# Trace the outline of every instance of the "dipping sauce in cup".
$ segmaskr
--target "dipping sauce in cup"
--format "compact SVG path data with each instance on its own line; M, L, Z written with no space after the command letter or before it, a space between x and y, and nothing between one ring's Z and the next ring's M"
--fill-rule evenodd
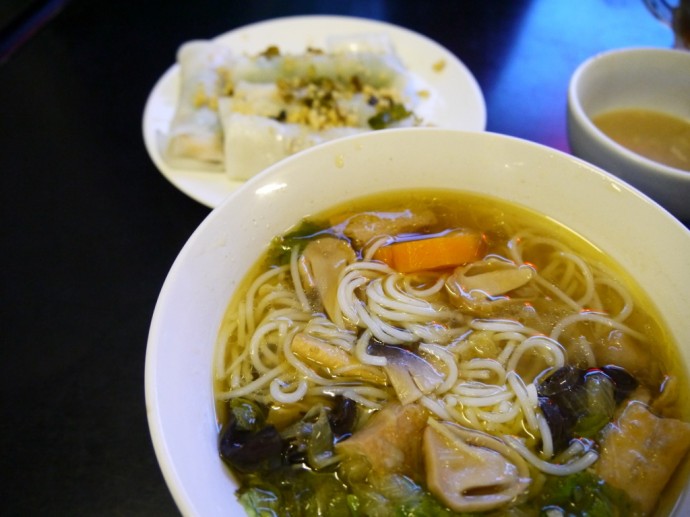
M615 141L636 153L658 162L690 172L690 121L664 113L646 109L628 108L604 112L592 118L593 123L602 131Z

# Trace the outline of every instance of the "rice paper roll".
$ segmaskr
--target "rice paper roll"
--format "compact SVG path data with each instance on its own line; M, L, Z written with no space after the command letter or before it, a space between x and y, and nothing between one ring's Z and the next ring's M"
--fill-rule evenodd
M205 170L222 170L224 161L222 128L218 110L218 100L227 87L225 76L234 59L231 50L221 45L206 41L191 41L181 46L178 52L177 59L180 69L180 86L178 102L164 146L163 156L170 165L180 167L192 167Z
M314 131L303 125L278 122L277 120L267 117L229 112L225 112L228 103L221 102L221 110L224 118L226 175L233 180L246 180L280 160L300 151L326 141L367 131L361 128L347 127L332 128L324 131Z
M334 38L328 40L325 50L312 49L300 54L288 54L265 52L256 56L243 56L237 60L232 71L233 81L266 82L274 82L280 78L305 77L319 77L342 81L349 81L355 76L362 82L377 88L389 86L404 87L406 76L405 68L385 35L364 35Z
M279 90L275 82L269 83L252 83L245 81L240 81L234 85L233 95L227 99L221 99L222 106L221 121L224 113L231 111L237 113L248 115L256 115L264 117L279 118L282 112L287 109L288 103L281 96Z
M180 90L177 107L167 136L162 145L164 158L171 166L210 170L227 170L231 179L245 179L282 158L320 142L370 129L368 121L378 112L372 102L371 91L390 92L412 110L417 100L410 76L398 58L388 37L383 34L366 35L334 37L327 40L325 50L308 49L302 54L284 54L268 50L258 55L237 54L221 43L201 40L192 41L180 46L177 58L180 68ZM342 88L335 102L333 113L339 113L340 120L324 120L323 114L306 113L301 91L280 92L280 84L302 80L308 88L309 81L331 80ZM395 126L415 124L410 118ZM260 135L267 140L262 145Z
M295 90L284 91L275 83L254 83L242 81L235 85L233 97L223 100L225 113L221 118L221 123L229 112L273 118L285 123L301 123L310 126L312 130L321 130L336 126L348 126L369 129L368 120L376 114L376 109L368 100L368 96L361 93L345 92L332 99L333 108L341 117L339 121L327 120L320 122L310 119L309 113L310 109L305 101L308 93Z

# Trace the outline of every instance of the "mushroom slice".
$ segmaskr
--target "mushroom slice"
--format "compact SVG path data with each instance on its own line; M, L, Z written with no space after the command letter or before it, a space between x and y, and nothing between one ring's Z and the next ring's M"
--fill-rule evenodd
M535 277L535 271L528 265L519 265L494 257L489 258L456 268L452 275L446 280L446 288L451 296L451 299L456 306L468 309L475 312L485 312L510 299L508 294L528 284Z
M335 317L338 310L337 295L339 276L342 270L349 264L356 260L355 252L347 241L328 236L309 241L300 258L299 268L302 281L306 291L316 310L324 309L326 313L333 321L338 321Z
M530 482L528 467L522 458L499 440L479 432L468 430L454 424L437 422L431 419L423 434L423 451L428 486L430 491L452 510L459 512L479 512L491 510L505 506L516 500L527 488Z
M414 402L423 396L432 393L443 383L444 378L428 361L413 352L400 347L371 342L368 347L368 354L385 357L388 363L383 367L387 374L399 400L404 405Z
M418 232L436 223L437 219L435 214L429 210L416 211L406 210L399 212L368 212L355 215L346 221L344 232L347 237L352 240L355 246L359 249L368 243L371 239L385 235L394 236L403 233Z

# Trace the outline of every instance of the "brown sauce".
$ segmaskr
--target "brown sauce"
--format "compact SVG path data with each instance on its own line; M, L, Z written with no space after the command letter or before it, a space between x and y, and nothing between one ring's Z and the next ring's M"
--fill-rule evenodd
M594 124L610 138L637 154L666 165L690 172L690 121L664 113L634 108L609 111L593 117Z

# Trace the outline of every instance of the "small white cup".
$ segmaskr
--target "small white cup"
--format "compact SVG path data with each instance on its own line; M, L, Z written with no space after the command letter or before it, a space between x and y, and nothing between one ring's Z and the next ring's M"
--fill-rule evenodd
M690 53L674 49L634 48L611 51L594 56L579 66L571 78L568 94L568 114L567 118L569 143L573 154L610 172L642 191L663 206L681 220L690 220L690 172L668 166L644 157L615 142L594 125L592 118L604 112L617 109L636 108L661 112L690 121Z

